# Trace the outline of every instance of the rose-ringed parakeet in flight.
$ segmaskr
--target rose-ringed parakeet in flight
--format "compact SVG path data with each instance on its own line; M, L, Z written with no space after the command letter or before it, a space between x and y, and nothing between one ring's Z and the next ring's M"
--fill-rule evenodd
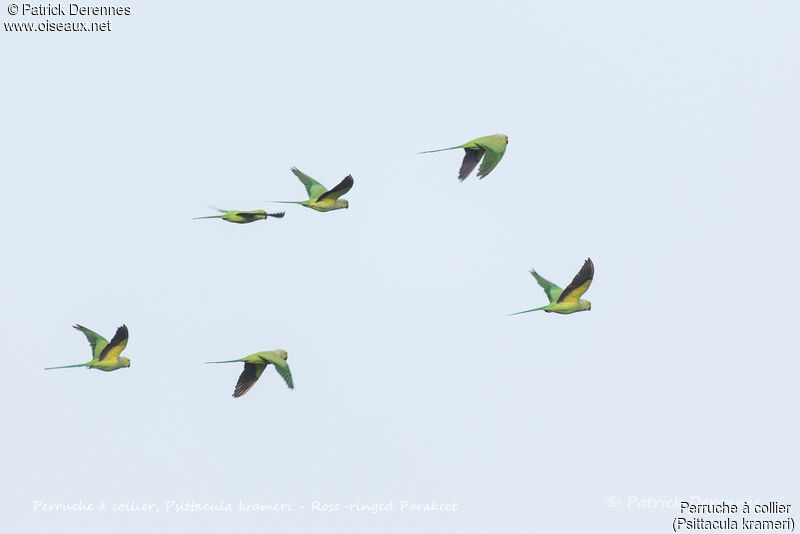
M535 270L529 271L544 290L550 301L549 305L510 314L514 315L541 310L563 314L567 314L591 310L591 302L580 298L588 289L592 281L594 273L594 267L591 258L587 259L579 272L564 290L540 276Z
M321 184L295 167L290 169L300 180L305 185L309 198L308 200L300 201L275 201L273 202L299 204L313 209L322 212L332 211L349 207L349 201L340 198L352 188L354 181L351 175L346 176L339 184L329 191Z
M258 352L239 359L224 361L204 362L210 364L244 362L244 369L239 378L234 390L233 397L240 397L250 390L259 378L268 365L272 364L284 380L290 389L293 389L293 382L290 370L287 361L288 355L285 350L277 349L275 350Z
M97 369L104 371L113 371L125 367L130 367L130 360L126 357L120 357L121 352L125 349L128 341L128 328L124 325L120 326L110 342L98 334L80 325L74 325L74 328L84 333L92 348L93 353L93 357L91 361L85 363L54 367L46 368L45 370L75 367L87 367Z
M461 182L471 173L483 156L483 161L478 171L478 175L479 179L487 175L495 168L502 158L506 149L508 142L508 137L503 134L495 134L489 136L478 138L461 145L453 147L422 152L420 153L429 153L464 148L465 154L459 173L458 178Z
M273 213L268 213L263 210L246 211L224 210L213 207L223 215L218 215L199 217L194 218L194 220L201 219L220 218L226 221L239 224L245 224L264 219L264 221L268 217L280 218L284 217L285 212Z

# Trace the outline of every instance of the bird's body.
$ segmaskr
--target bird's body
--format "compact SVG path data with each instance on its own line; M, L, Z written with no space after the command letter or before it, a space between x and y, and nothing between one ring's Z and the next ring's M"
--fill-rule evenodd
M268 213L263 210L244 211L228 210L213 208L223 214L221 215L206 216L194 218L195 220L200 219L220 218L231 223L244 224L250 223L259 220L264 220L269 217L282 218L285 214L285 212L273 213Z
M285 203L298 204L315 210L321 212L326 212L335 210L349 208L349 201L340 198L352 188L354 181L351 175L346 176L337 186L330 190L309 176L304 174L294 166L291 170L305 186L309 197L309 200L297 201L273 201L280 203Z
M126 357L120 357L121 352L125 349L128 341L128 331L125 325L120 326L110 342L98 334L80 325L74 325L74 328L83 332L87 338L93 350L93 357L91 361L85 363L54 367L46 368L46 370L55 369L77 367L85 367L97 369L104 371L113 371L125 367L130 367L130 360Z
M531 273L548 296L550 303L544 306L511 314L514 315L541 310L554 313L567 314L591 310L591 302L580 298L588 289L593 279L594 271L593 263L589 257L585 262L581 269L570 284L564 290L540 276L535 270L531 269Z
M458 146L435 150L426 151L420 153L429 153L464 148L465 154L458 177L461 182L472 172L482 157L483 161L478 171L479 180L489 174L497 165L502 158L506 149L508 142L508 137L503 134L496 134L475 139Z
M210 364L243 362L245 365L236 385L233 396L238 397L243 395L252 388L268 365L272 364L284 380L289 388L293 390L293 381L287 361L288 355L286 351L279 349L274 350L258 352L239 359L222 361L204 362Z

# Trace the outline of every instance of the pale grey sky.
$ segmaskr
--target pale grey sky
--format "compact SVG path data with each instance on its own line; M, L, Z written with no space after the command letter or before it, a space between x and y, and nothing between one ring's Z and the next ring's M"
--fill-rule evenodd
M800 4L793 2L411 2L389 4L359 1L244 4L130 2L131 16L111 18L111 33L0 32L3 188L4 194L0 397L5 434L0 495L3 521L15 532L310 532L664 532L679 514L670 499L777 501L799 506L796 408L800 366L794 337L799 317L792 279L800 268L797 179L800 169ZM208 204L234 209L278 208L264 201L303 199L304 188L288 170L293 164L330 187L352 173L351 209L326 214L288 205L285 219L241 225L190 218L209 214ZM546 303L529 269L565 286L589 256L596 265L589 313L504 315ZM123 322L130 328L131 368L113 372L42 367L86 361L91 353L75 322L110 337ZM509 135L508 152L490 177L457 182L461 152L417 154L493 133ZM242 399L230 398L241 366L201 364L274 348L286 348L297 388L290 392L271 368ZM346 505L393 504L392 513L312 511L314 502ZM107 506L106 512L34 512L34 503L80 503ZM455 512L400 512L401 502L458 504ZM170 504L232 505L231 512L167 511ZM292 512L241 512L238 503L292 505ZM152 504L161 511L114 512L119 503ZM1 23L43 20L9 14L4 7Z

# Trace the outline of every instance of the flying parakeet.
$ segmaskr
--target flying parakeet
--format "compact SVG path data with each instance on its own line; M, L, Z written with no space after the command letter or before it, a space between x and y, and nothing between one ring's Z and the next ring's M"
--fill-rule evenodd
M270 351L264 351L255 353L240 359L224 361L204 362L210 364L244 362L244 369L239 378L234 390L233 397L239 397L243 395L252 388L263 372L269 364L273 364L276 370L282 377L290 389L293 389L293 382L290 370L287 361L288 355L285 350L277 349Z
M46 368L45 370L75 367L86 367L93 368L105 371L113 371L125 367L130 367L130 360L126 357L120 357L121 352L125 349L128 341L128 328L124 325L120 326L116 332L110 343L106 339L94 332L80 325L74 325L74 328L84 333L92 348L93 354L92 360L86 363L54 367Z
M442 149L420 152L421 153L429 153L462 148L466 151L459 173L458 178L461 182L471 173L483 156L483 161L478 171L478 178L486 176L495 168L502 158L506 149L508 142L508 137L503 134L495 134L489 136L478 138L458 146Z
M200 219L219 218L232 223L243 224L249 223L269 217L281 218L285 216L285 212L273 213L268 213L263 210L246 211L224 210L216 208L212 208L224 214L222 215L207 216L194 218L194 220Z
M541 310L563 314L567 314L591 310L591 302L580 298L588 289L592 281L594 273L594 267L590 258L585 261L581 269L568 286L563 290L540 276L535 270L531 269L530 273L534 276L538 283L544 290L550 301L548 305L537 308L514 313L509 315L514 315Z
M300 180L305 186L310 200L298 201L275 201L273 202L299 204L321 212L331 211L349 207L348 201L340 198L352 188L354 181L351 175L346 176L340 183L331 190L327 190L324 186L295 167L290 169Z

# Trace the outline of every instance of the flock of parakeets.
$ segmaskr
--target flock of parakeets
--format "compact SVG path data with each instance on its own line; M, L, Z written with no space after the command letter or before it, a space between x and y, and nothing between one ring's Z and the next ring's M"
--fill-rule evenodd
M581 298L588 289L593 279L594 267L591 259L587 259L578 273L566 288L562 289L539 275L535 270L531 269L530 273L544 290L549 301L547 305L510 314L514 315L542 310L549 313L570 314L591 309L591 303ZM475 139L458 146L423 152L428 153L464 148L465 155L457 177L462 182L482 160L478 173L479 179L487 176L497 165L504 155L509 138L501 133ZM128 341L128 328L124 325L119 327L110 342L98 334L80 325L73 326L84 333L92 348L92 359L86 363L46 368L46 370L73 367L87 367L110 372L130 365L130 359L120 356ZM250 390L268 366L272 364L291 390L294 386L287 360L288 354L284 349L258 352L238 359L204 363L244 363L244 368L235 387L233 397L240 397ZM309 198L301 201L277 201L273 202L298 204L322 212L331 211L350 207L348 201L342 198L354 185L353 177L349 175L333 188L329 190L312 178L293 166L292 171L304 185ZM228 210L217 210L222 214L195 218L198 219L219 218L232 223L245 224L271 217L283 218L286 212L268 213L263 210L244 211Z

